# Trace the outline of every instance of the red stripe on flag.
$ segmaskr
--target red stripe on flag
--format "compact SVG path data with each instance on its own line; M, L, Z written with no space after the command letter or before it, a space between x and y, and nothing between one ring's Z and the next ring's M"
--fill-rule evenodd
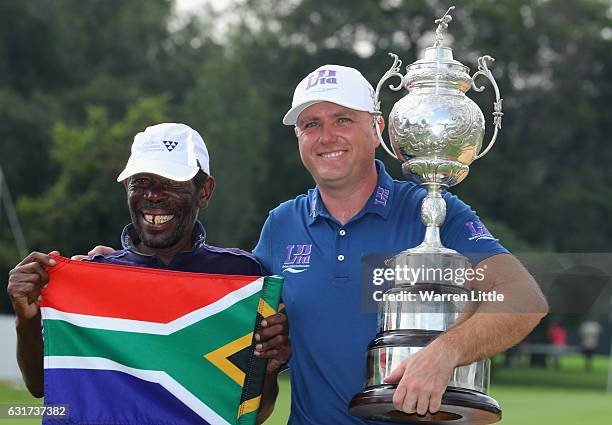
M64 257L54 256L58 264L49 268L49 284L42 292L43 296L41 306L48 307L70 313L162 323L167 323L188 313L215 302L231 292L243 287L257 279L258 277L190 273L70 260ZM196 284L206 289L200 291L194 290Z

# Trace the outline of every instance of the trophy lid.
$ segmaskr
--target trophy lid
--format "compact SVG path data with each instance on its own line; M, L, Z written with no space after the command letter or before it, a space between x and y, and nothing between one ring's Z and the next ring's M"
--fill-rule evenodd
M434 87L446 86L452 88L457 88L466 93L471 88L471 78L469 74L469 68L453 58L452 48L441 46L445 34L444 33L453 17L448 13L456 7L451 6L442 18L435 21L438 25L436 32L436 38L433 46L425 49L424 57L407 66L407 72L404 82L406 89L410 89L422 87Z

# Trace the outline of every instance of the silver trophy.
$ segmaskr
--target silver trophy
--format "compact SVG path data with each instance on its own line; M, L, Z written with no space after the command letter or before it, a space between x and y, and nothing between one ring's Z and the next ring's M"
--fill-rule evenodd
M437 21L435 44L426 49L423 58L406 67L406 75L400 73L401 60L393 53L394 63L378 83L375 95L376 108L380 115L379 90L388 79L398 77L401 81L397 86L389 85L390 89L396 91L406 88L409 92L393 106L389 119L389 133L392 151L387 147L377 126L378 136L386 151L401 162L404 176L417 182L428 191L421 205L421 218L426 227L424 241L418 246L404 251L393 258L393 265L415 269L467 270L470 266L469 260L457 252L441 245L440 228L445 219L446 205L442 195L443 190L460 182L467 176L470 164L485 155L494 144L501 126L502 102L497 84L487 65L493 58L486 56L478 58L478 71L471 77L467 67L453 59L452 49L441 45L450 20L452 7ZM380 304L377 336L368 346L365 388L352 399L349 409L352 414L366 419L408 423L489 424L501 419L501 411L497 402L488 396L490 364L489 358L454 369L438 413L422 416L405 414L394 409L392 399L396 385L386 384L385 379L404 359L421 349L475 308L463 283L452 277L438 275L414 282L396 278L387 295L428 292L439 294L466 294L460 301L420 301L420 297L415 297L416 301L407 302L400 297L388 297ZM485 123L482 111L465 93L472 88L479 93L485 89L474 82L480 76L487 77L495 91L493 119L494 132L488 146L481 152Z

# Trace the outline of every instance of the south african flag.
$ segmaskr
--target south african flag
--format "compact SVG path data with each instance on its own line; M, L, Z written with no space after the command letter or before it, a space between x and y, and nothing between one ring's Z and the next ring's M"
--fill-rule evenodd
M45 419L48 424L166 425L185 424L254 424L265 370L265 361L254 357L254 334L263 318L275 313L278 307L283 278L235 276L190 273L74 261L54 256L59 264L49 269L50 283L43 291L42 310L44 333L45 403L68 405L69 419Z

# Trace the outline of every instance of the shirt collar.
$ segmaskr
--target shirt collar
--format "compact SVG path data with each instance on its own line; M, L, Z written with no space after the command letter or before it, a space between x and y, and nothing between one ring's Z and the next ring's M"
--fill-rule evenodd
M353 218L356 219L367 213L372 213L377 214L386 219L388 216L391 208L394 188L392 177L387 173L382 161L376 159L375 163L378 175L378 180L373 192L362 210ZM309 204L309 224L313 224L318 217L331 218L331 216L327 210L321 198L318 186L308 191Z
M317 186L316 188L308 190L309 208L309 224L313 224L319 216L329 217L329 214L323 203Z
M382 161L378 160L375 160L378 176L377 184L364 209L364 213L374 213L379 215L385 219L387 219L391 209L394 192L394 185L392 177L388 174Z
M139 252L136 247L141 242L132 222L124 227L121 236L122 247L138 254L145 255ZM197 219L192 232L193 236L194 244L192 248L192 251L201 247L205 244L206 232L202 223Z

